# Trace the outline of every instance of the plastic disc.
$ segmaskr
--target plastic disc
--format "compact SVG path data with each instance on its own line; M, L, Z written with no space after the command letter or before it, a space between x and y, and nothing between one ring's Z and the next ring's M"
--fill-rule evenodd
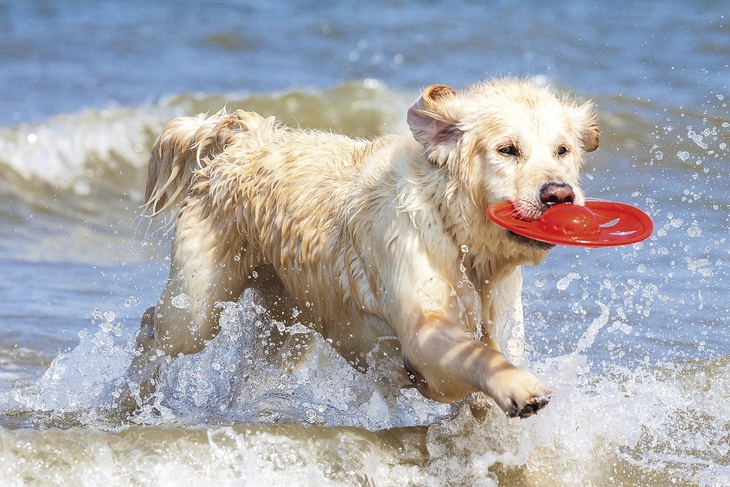
M508 201L488 206L487 213L489 218L499 225L517 234L536 240L552 244L597 247L624 245L635 243L644 240L652 234L654 225L650 217L638 208L627 204L604 201L587 201L584 206L569 204L558 204L551 207L544 212L540 220L532 221L521 219L517 214L512 203Z

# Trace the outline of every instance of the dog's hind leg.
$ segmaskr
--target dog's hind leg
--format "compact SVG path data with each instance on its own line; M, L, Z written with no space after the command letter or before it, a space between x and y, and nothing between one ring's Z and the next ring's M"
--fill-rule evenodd
M149 371L159 355L175 356L196 353L205 347L206 342L214 338L220 330L219 317L220 309L216 307L216 302L235 301L240 295L249 273L244 246L245 241L236 227L226 227L217 216L210 214L210 206L196 199L196 194L188 194L178 214L172 247L170 272L166 287L156 307L148 309L143 316L137 340L137 350L129 374L129 383L132 388L123 399L123 409L132 412L148 401L154 391L154 372Z
M206 342L215 337L221 328L218 322L219 312L216 303L235 300L239 297L251 268L248 263L249 258L245 248L245 241L234 223L227 222L222 215L211 214L210 204L189 193L178 215L172 249L169 279L156 310L154 320L154 334L157 345L163 352L174 357L180 354L196 353L204 348Z

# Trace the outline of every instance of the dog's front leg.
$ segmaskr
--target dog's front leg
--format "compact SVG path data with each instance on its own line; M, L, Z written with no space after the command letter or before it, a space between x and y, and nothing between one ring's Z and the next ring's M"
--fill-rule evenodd
M417 388L425 397L444 402L458 401L473 391L481 391L493 398L500 408L512 417L527 417L535 413L549 402L549 394L533 374L515 367L499 352L473 338L459 326L448 322L445 316L424 315L417 320L405 339L401 338L406 370Z

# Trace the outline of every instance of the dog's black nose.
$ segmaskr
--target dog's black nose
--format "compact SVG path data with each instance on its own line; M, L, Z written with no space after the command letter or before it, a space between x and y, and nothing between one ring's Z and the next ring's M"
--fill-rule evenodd
M573 203L575 199L575 195L571 186L565 183L556 183L552 182L544 185L540 191L540 196L541 200L546 207L550 207L556 204L567 203Z

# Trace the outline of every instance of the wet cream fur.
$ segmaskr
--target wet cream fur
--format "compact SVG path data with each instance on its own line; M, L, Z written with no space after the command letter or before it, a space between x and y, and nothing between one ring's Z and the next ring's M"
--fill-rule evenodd
M216 302L236 300L246 286L281 285L318 331L356 368L368 367L366 357L381 337L398 337L405 372L424 396L444 402L458 401L476 390L488 394L509 415L529 416L547 403L548 393L533 374L512 365L500 351L500 335L506 326L522 329L521 264L537 264L545 258L550 246L512 236L485 217L487 205L510 199L524 218L538 219L545 208L539 190L548 182L568 183L575 191L575 203L583 204L578 178L584 152L598 147L598 129L591 104L556 96L527 82L496 79L459 92L441 85L427 87L406 114L411 133L360 140L323 132L289 129L255 113L241 111L177 118L168 124L155 145L149 164L147 206L153 214L180 203L176 219L169 280L156 310L146 316L154 327L154 346L173 356L198 352L219 332ZM193 303L187 308L172 305L174 296L187 294Z

